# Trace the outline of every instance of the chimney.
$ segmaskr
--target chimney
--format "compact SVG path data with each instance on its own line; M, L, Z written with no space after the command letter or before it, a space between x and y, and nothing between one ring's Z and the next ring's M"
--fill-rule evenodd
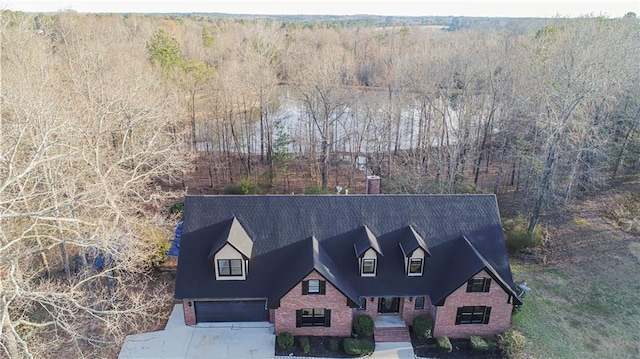
M381 181L379 176L371 175L373 176L367 176L366 187L366 194L380 194L380 189Z

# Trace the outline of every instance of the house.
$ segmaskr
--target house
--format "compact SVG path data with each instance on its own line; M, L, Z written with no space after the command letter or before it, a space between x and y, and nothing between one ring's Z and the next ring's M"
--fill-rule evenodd
M186 324L227 321L271 321L276 333L289 332L295 335L345 336L351 335L353 317L365 313L376 319L380 316L395 316L409 325L416 315L429 315L434 321L434 336L465 337L476 335L489 336L509 328L513 305L519 304L509 265L496 199L494 195L284 195L228 196L187 196L174 297L183 302Z

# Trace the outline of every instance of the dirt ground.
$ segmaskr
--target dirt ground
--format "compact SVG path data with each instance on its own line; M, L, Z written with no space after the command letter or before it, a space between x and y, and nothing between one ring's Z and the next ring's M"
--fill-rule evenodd
M226 186L247 177L247 172L252 182L259 185L263 194L279 194L304 193L308 187L321 185L319 164L296 158L292 158L286 171L283 170L282 164L275 164L272 170L255 155L249 160L245 158L227 158L220 154L200 153L194 160L193 171L185 176L185 185L189 194L223 194ZM330 167L328 188L331 194L338 185L345 189L349 189L349 193L364 193L366 176L365 172L357 170L345 161L334 161Z
M551 211L542 216L541 221L548 233L548 240L539 254L538 259L548 266L566 266L593 261L601 258L603 253L613 254L618 253L628 253L638 246L638 236L627 232L613 224L606 214L609 206L613 205L619 195L636 193L640 192L640 179L633 179L625 182L620 182L589 197L576 199L574 203L565 208ZM602 234L594 236L594 232ZM607 240L610 238L616 238L616 240Z

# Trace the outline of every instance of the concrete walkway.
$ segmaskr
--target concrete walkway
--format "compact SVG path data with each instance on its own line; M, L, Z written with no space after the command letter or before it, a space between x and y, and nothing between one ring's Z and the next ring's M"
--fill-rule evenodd
M375 359L415 359L415 354L411 342L398 342L394 343L376 343L374 353L368 358Z
M374 322L374 326L377 327L406 327L404 321L397 316L387 316L379 315L375 321Z
M245 323L206 323L191 327L184 324L182 305L175 305L164 331L160 331L127 336L117 359L202 359L206 358L223 359L274 359L275 338L273 325L267 322ZM376 343L375 352L368 358L377 359L414 359L415 355L411 343Z

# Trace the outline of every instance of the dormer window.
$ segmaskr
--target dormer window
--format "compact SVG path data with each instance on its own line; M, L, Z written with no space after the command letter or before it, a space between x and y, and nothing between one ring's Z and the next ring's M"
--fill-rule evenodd
M410 225L403 228L399 243L405 262L405 271L408 276L422 276L424 269L424 263L427 257L431 255L422 238L414 228Z
M245 280L248 274L249 262L252 252L253 242L242 226L236 218L232 218L223 228L219 234L214 244L210 250L208 258L212 263L216 280Z
M423 264L423 259L421 258L412 258L410 259L409 268L409 275L420 275L422 274Z
M366 258L362 260L362 274L363 276L370 275L375 276L376 270L376 259L368 259Z
M218 276L243 276L242 265L242 259L218 259Z
M377 239L367 226L363 226L354 231L354 248L356 256L358 259L358 268L362 277L376 277L377 263L378 256L382 256L382 252L378 243Z

